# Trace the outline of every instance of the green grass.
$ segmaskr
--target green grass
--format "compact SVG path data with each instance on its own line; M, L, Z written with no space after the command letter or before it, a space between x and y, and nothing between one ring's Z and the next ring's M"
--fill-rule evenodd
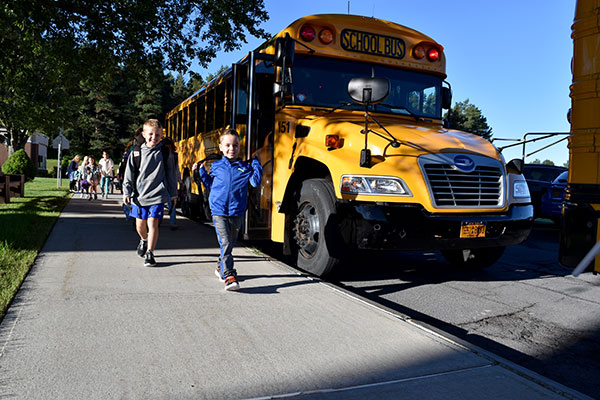
M63 180L61 188L57 189L56 179L36 177L34 181L25 183L25 198L11 198L11 203L4 204L0 202L0 320L4 315L8 306L34 262L37 255L47 238L60 213L69 200L68 180Z
M46 169L50 172L52 172L54 167L57 167L58 163L58 160L56 159L47 159L46 162Z

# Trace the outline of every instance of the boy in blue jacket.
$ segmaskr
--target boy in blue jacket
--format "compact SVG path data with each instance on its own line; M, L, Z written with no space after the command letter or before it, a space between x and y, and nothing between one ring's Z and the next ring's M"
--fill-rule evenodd
M225 129L221 134L219 140L219 148L223 154L222 158L212 163L210 174L201 163L199 170L197 163L193 165L193 171L197 170L204 185L210 192L209 197L209 203L220 248L219 264L215 272L218 277L225 283L225 290L235 290L239 289L232 253L233 247L237 239L247 205L248 199L248 183L255 187L260 185L262 177L262 168L258 160L252 159L250 163L240 160L238 156L240 149L240 140L239 135L234 129Z

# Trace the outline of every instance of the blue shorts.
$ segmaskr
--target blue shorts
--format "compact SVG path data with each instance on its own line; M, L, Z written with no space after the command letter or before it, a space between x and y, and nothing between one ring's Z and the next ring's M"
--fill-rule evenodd
M131 211L130 216L139 219L146 220L150 217L155 218L162 220L164 211L164 204L159 204L147 206L138 206L135 204L131 203L132 208Z

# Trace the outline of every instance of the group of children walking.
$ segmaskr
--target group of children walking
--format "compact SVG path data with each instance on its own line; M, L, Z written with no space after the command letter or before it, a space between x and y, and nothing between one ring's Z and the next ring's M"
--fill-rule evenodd
M156 266L154 253L158 239L159 224L163 217L165 203L170 202L172 210L177 204L177 178L178 168L173 151L163 149L162 135L163 130L159 120L151 119L144 123L142 133L144 142L138 149L134 149L128 158L123 181L123 202L131 207L131 216L136 217L136 229L140 239L137 249L137 254L144 259L144 265L149 267ZM221 134L219 140L219 148L223 155L221 159L212 163L209 173L203 164L194 164L193 169L209 192L209 203L220 248L220 253L215 273L225 285L225 290L238 290L239 285L232 255L232 251L237 239L248 200L248 183L255 187L260 185L262 177L262 167L256 159L246 162L238 158L240 150L240 136L234 129L225 129Z
M98 184L100 185L102 193L102 197L106 198L113 188L112 184L115 166L105 150L103 156L97 165L95 156L85 156L80 164L81 159L80 155L76 155L71 161L66 172L69 179L70 191L74 193L80 193L81 197L87 196L89 201L97 199Z

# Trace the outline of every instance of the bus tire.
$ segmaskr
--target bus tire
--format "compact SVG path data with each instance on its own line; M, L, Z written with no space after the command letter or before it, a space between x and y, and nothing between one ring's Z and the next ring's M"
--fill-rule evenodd
M497 262L503 254L505 247L493 247L489 248L482 248L470 249L470 253L464 253L465 249L452 249L442 250L441 253L447 261L455 267L467 270L473 270L482 269L490 266Z
M297 201L294 216L293 214L290 236L293 250L298 268L318 276L325 276L332 273L336 267L340 264L343 245L336 221L336 214L334 189L330 181L323 179L309 179L303 182L297 193Z

